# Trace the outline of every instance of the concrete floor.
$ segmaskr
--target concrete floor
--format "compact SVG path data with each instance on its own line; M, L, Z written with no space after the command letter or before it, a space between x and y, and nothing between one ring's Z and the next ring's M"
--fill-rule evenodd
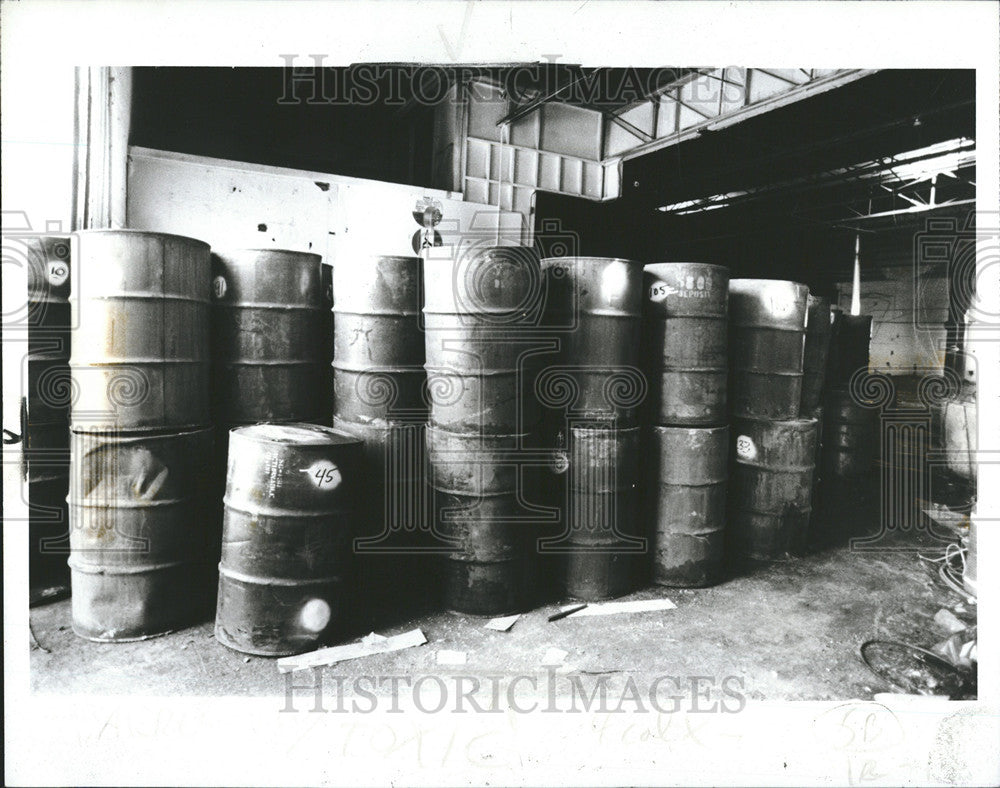
M971 625L976 611L964 612L959 597L945 589L915 552L852 553L842 546L791 562L775 564L704 590L646 589L627 598L671 598L677 609L639 614L545 620L556 609L553 605L526 613L508 633L485 630L485 620L440 612L422 615L381 631L386 636L420 626L429 641L423 646L340 664L337 669L344 675L415 675L446 671L468 675L539 673L542 657L550 646L569 652L564 662L579 672L647 682L658 676L740 676L750 699L864 699L891 688L871 673L858 657L859 644L872 636L901 640L928 647L943 638L931 621L942 606L954 610ZM243 656L215 642L212 622L146 641L126 644L95 644L76 637L70 629L70 602L66 600L32 609L31 686L36 693L234 696L284 694L285 680L271 659ZM467 651L467 664L460 668L443 668L436 663L438 650Z

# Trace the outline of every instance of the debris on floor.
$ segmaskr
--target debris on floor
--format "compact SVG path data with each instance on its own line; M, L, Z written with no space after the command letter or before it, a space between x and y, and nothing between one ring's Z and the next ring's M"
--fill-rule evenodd
M941 608L934 617L935 624L943 631L950 634L964 631L968 627L950 611L946 608Z
M510 630L520 617L520 613L508 616L494 618L485 624L485 628L488 629L501 632L506 632Z
M633 600L618 602L609 602L587 605L567 614L567 617L578 617L647 612L673 609L677 607L670 599ZM563 612L567 611L576 606L568 606L563 608Z
M328 666L342 661L419 646L428 641L420 628L387 638L373 633L356 643L326 648L305 654L286 657L277 660L278 669L281 673L315 667Z

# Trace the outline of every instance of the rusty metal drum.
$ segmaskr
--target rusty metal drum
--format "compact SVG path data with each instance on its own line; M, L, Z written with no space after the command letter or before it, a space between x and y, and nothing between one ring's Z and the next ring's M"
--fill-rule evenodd
M808 288L804 285L791 281L755 279L736 279L729 282L729 300L731 375L729 397L732 414L738 417L776 419L798 418L801 402Z
M71 337L70 274L70 239L66 236L40 235L16 239L23 245L27 266L28 350L24 378L27 383L27 427L63 424L64 444L68 449L69 410L72 398L72 385L69 366Z
M321 269L322 307L321 334L322 340L323 390L328 393L333 391L334 383L334 373L332 365L335 351L334 344L333 286L333 265L322 263Z
M639 367L639 348L642 308L642 263L613 257L547 257L541 261L546 297L544 322L547 330L560 339L559 362L574 382L576 397L566 406L570 411L604 419L614 417L622 427L637 424L639 407L648 387Z
M296 423L255 425L231 430L215 632L218 642L240 652L269 656L288 655L311 649L328 640L341 622L345 589L352 567L351 540L354 536L362 469L362 443L357 438L323 426Z
M315 254L273 249L248 249L212 253L212 342L214 369L214 408L217 424L234 425L271 421L301 421L322 423L329 419L329 395L324 392L323 293L321 275L321 258Z
M209 549L206 505L212 448L212 429L149 434L74 432L72 436L72 466L69 494L73 630L80 636L95 641L127 641L147 638L192 624L210 601L211 589L198 581L211 571L204 561Z
M588 601L617 597L633 591L640 578L641 558L647 553L640 524L639 467L641 446L639 428L611 429L599 424L571 425L568 432L568 466L567 478L569 511L567 515L565 593L572 598Z
M817 421L813 419L774 421L755 419L735 419L730 428L733 445L733 463L730 479L730 510L729 547L736 562L777 560L802 551L808 535L817 439Z
M444 604L449 611L471 615L494 616L523 611L532 593L529 567L530 513L526 512L517 493L511 492L489 494L452 492L435 489L436 532L448 549L444 562Z
M68 582L69 526L67 499L69 487L69 429L67 423L53 423L29 424L22 418L22 456L24 477L27 483L27 499L29 507L29 579L32 589L44 585L64 584Z
M425 378L425 342L420 316L422 305L422 261L419 257L377 256L368 258L341 260L333 269L333 286L337 296L334 306L334 413L342 419L363 423L378 419L411 419L426 414L427 407L423 390Z
M21 237L14 235L8 241L21 246L26 266L28 290L27 300L29 335L36 333L47 338L54 334L67 337L70 325L70 302L71 284L70 237L61 235L28 235Z
M650 382L648 421L655 424L700 426L724 424L727 420L728 334L728 292L729 270L721 266L692 263L663 263L644 266L643 365Z
M179 430L209 424L209 299L210 277L209 246L201 241L180 236L132 230L88 230L75 233L78 245L76 287L71 299L74 330L71 363L74 391L71 420L75 429L116 429L120 431Z
M518 485L521 448L525 435L488 435L480 433L455 433L429 425L427 429L427 447L431 468L431 483L435 497L435 534L447 551L444 563L444 600L447 608L456 612L477 615L498 615L522 610L531 593L526 574L532 530Z
M876 465L880 445L879 411L874 402L858 399L848 388L836 388L827 392L821 425L821 444L816 474L819 478L811 542L821 544L843 541L852 534L864 532L870 526L869 519L880 514L875 495L878 488L879 471Z
M860 371L868 371L870 360L870 345L872 329L872 315L853 315L840 311L836 315L833 323L828 357L827 374L827 384L829 388L849 386L853 376Z
M457 432L479 431L491 434L512 434L523 431L538 418L531 398L523 396L525 381L522 359L538 339L534 332L540 319L541 275L537 253L523 246L476 248L456 258L427 259L424 263L424 315L427 386L430 408L429 421L436 426Z
M23 378L27 384L26 395L22 401L21 425L23 470L28 486L31 583L35 586L36 568L43 568L45 577L62 579L68 572L66 561L69 529L66 499L69 481L69 412L73 390L69 367L71 324L70 240L68 236L48 235L30 235L10 240L21 243L27 270L27 294L28 350Z
M817 410L822 406L830 341L832 334L832 318L829 300L809 294L808 298L806 336L804 348L802 393L800 411L803 416L815 417Z
M383 625L388 618L398 616L403 610L415 608L434 593L432 575L426 571L426 548L430 540L432 517L432 497L428 487L425 424L377 421L366 423L346 421L334 415L333 428L352 435L363 441L362 500L366 503L359 513L354 549L357 582L354 587L354 623L370 628Z
M837 388L828 393L826 406L824 410L822 467L824 479L838 479L854 480L872 474L878 448L879 437L878 424L878 410L858 401L849 389Z
M729 426L702 428L653 426L649 432L651 510L653 526L653 579L656 584L671 587L699 587L715 584L722 578L726 516L729 440Z

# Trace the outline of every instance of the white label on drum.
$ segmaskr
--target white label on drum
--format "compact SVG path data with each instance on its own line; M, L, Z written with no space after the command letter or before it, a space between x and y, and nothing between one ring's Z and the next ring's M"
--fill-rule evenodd
M664 300L670 295L679 293L678 289L665 282L660 281L650 286L649 293L649 300L655 302L660 302Z
M328 460L321 460L316 462L307 469L301 469L308 477L314 486L323 490L332 490L337 488L343 479L337 466Z
M555 451L551 457L550 466L553 472L557 474L565 473L569 467L569 459L566 452L562 451Z
M772 295L769 300L770 304L770 309L773 316L778 317L786 317L790 315L794 312L797 303L791 298L785 295Z
M220 299L224 297L228 289L226 279L221 275L215 277L212 282L213 294L215 298Z
M753 460L757 458L757 449L752 439L749 436L739 435L736 441L736 451L738 459L749 460Z
M67 281L69 274L69 266L63 261L48 261L47 270L47 278L50 284L55 287L61 286Z

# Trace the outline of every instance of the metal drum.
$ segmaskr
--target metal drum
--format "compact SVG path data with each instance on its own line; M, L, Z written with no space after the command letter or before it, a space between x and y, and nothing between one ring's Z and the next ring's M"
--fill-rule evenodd
M70 244L68 236L31 236L16 239L23 243L27 267L28 347L26 376L27 396L23 401L21 427L24 473L28 483L29 523L29 579L32 588L68 582L68 524L67 497L69 480L69 410L72 394L69 363L71 326L70 287Z
M321 284L323 297L322 308L321 335L323 339L322 344L322 360L324 375L322 384L324 392L332 392L334 388L334 374L332 365L335 351L334 346L333 285L333 265L321 264Z
M352 436L324 427L307 424L262 424L231 430L215 635L221 644L245 653L273 656L300 653L326 641L334 632L343 611L344 585L351 568L351 549L362 468L362 443Z
M872 315L853 315L837 312L833 323L828 358L826 380L828 388L849 386L852 377L859 370L868 370L870 359L870 343L872 327Z
M790 281L751 279L736 279L729 282L729 296L731 339L731 384L729 392L730 407L734 416L752 418L793 419L798 417L801 403L804 343L806 323L808 288L804 285Z
M378 419L423 417L427 409L423 393L424 381L425 339L420 323L422 283L422 265L419 257L380 256L368 259L340 261L333 269L333 288L338 295L334 307L334 413L342 419L363 423Z
M485 435L477 433L461 434L427 426L427 450L432 469L431 483L435 494L436 533L450 550L445 559L445 603L449 610L476 615L498 615L522 610L530 596L527 573L528 541L531 531L518 492L518 455L525 435Z
M653 581L662 586L696 587L711 585L721 580L723 569L724 534L726 519L726 492L728 473L729 427L697 428L653 426L650 431L650 488L653 492L652 517L654 530L653 561Z
M731 512L730 547L735 560L765 561L779 559L803 550L808 534L817 437L816 419L773 421L753 419L736 419L730 427L735 449L730 479Z
M638 367L642 301L642 264L632 260L598 257L551 257L541 261L546 293L544 326L561 340L560 362L575 382L576 396L574 401L566 404L569 410L602 419L615 417L619 425L628 426L637 423L639 405L647 389Z
M856 401L849 389L835 389L829 392L824 412L822 470L824 480L840 479L854 481L862 477L870 479L873 473L873 465L877 455L879 439L878 422L878 411Z
M803 416L814 416L822 404L829 348L832 330L830 304L825 298L808 295L808 313L804 351L802 392L800 412Z
M75 399L70 416L75 429L134 431L189 428L209 424L209 305L210 269L208 244L176 235L127 230L89 230L73 234L78 240L77 289L72 298L74 330L71 363Z
M54 335L68 337L71 310L69 300L71 290L70 273L70 240L69 236L49 235L31 235L23 237L11 236L23 246L27 265L29 342L32 333L37 333L47 339Z
M79 636L96 641L127 641L147 638L193 623L211 595L198 580L211 569L204 564L208 549L206 503L213 430L199 430L156 434L72 433L73 460L69 494L73 629Z
M727 317L729 271L725 267L695 263L665 263L644 266L644 305L643 358L650 385L648 420L656 424L701 426L722 424L728 420L727 402L728 350Z
M610 429L603 426L576 425L569 428L568 477L569 503L567 544L569 548L565 578L565 590L568 596L586 601L605 599L627 594L635 588L639 579L640 558L645 552L645 546L641 541L638 480L640 452L640 428Z
M405 609L415 607L431 595L431 578L424 565L432 520L431 497L427 482L425 423L390 423L379 421L367 424L345 421L336 416L333 420L334 429L350 434L364 442L361 493L365 505L359 513L354 551L357 573L355 617L357 625L372 628L383 625L388 614L397 616Z
M22 425L22 449L29 508L29 581L32 588L47 585L66 584L70 578L66 560L69 553L69 520L67 504L69 485L69 431L67 423L49 423L45 424Z
M323 296L319 255L281 250L251 249L212 254L212 336L214 363L214 407L217 424L234 425L271 421L302 421L322 423L329 418L329 396L324 393Z
M522 396L521 358L535 343L532 331L539 322L541 276L537 254L529 248L513 246L477 248L457 259L427 259L424 264L425 299L424 314L427 385L430 402L430 423L455 432L482 432L490 434L515 434L538 420L532 399Z
M62 424L65 432L64 445L68 448L69 411L72 389L69 364L71 327L69 238L64 236L30 236L21 240L26 249L28 281L27 421L27 426Z

